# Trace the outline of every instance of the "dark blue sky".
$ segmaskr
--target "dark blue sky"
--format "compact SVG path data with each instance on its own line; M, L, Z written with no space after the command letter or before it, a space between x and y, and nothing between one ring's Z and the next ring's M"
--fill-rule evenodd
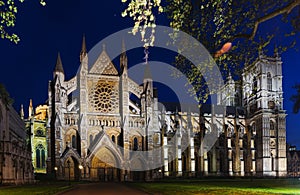
M15 100L14 106L18 111L22 103L27 110L29 99L33 99L34 106L43 103L47 100L48 81L52 79L52 74L56 61L57 53L60 52L67 80L76 74L79 64L79 53L81 49L82 34L86 35L87 46L88 50L104 38L109 35L125 28L132 27L133 23L129 18L121 18L120 14L125 7L120 0L108 0L104 1L96 0L48 0L46 7L39 6L38 0L28 0L19 7L16 26L13 30L20 36L21 40L17 45L6 40L1 40L0 48L1 54L1 61L0 82L4 84L13 99ZM282 55L283 65L284 101L284 107L287 111L287 138L289 143L297 145L300 149L300 114L293 114L292 109L293 103L288 99L296 92L291 88L296 82L300 83L300 52L292 49ZM270 25L285 28L280 25L281 21L277 18L268 23L267 26L261 26L265 29L269 30ZM157 17L160 25L167 25L166 15L162 14ZM131 55L136 57L135 61L143 62L143 50L141 49L137 54ZM299 37L296 48L300 48Z

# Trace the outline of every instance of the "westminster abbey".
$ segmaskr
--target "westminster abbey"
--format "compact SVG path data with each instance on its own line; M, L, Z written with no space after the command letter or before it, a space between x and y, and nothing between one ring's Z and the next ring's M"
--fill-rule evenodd
M286 147L286 113L283 109L282 70L282 59L277 55L270 57L260 54L254 63L245 67L242 76L242 81L237 82L229 75L225 84L218 94L218 105L203 105L198 112L186 110L165 110L158 107L157 89L154 88L151 76L145 74L144 83L140 85L134 82L128 75L127 57L124 44L120 46L123 50L118 64L119 68L114 65L104 47L93 66L88 67L89 61L86 49L85 39L83 39L79 71L72 79L66 81L62 62L59 55L53 74L53 80L49 82L48 101L47 145L46 164L47 172L55 174L57 179L73 180L114 181L153 180L168 177L230 176L238 176L277 177L285 176L287 172ZM199 153L203 138L213 132L217 133L218 138L211 149L203 154ZM136 151L152 151L156 152L148 155L141 155ZM130 99L132 93L140 99L139 104Z

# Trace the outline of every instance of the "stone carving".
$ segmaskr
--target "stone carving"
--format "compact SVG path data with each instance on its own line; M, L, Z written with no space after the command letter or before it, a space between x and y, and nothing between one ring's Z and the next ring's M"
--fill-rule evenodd
M90 71L90 73L95 74L115 75L118 75L118 72L112 63L110 59L104 50L100 55L96 62L92 67Z
M118 94L117 86L115 82L111 81L110 82L102 80L99 80L97 84L90 90L89 94L89 98L90 104L94 111L99 111L104 113L108 113L113 112L118 108L118 103L117 105L119 95Z

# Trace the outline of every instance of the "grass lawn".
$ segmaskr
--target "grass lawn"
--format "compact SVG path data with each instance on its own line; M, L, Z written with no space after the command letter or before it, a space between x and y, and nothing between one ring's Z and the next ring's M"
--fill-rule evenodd
M238 195L245 195L243 194L251 195L274 194L300 194L300 180L282 179L255 179L252 181L249 179L220 179L198 180L192 180L179 180L167 181L144 183L132 183L133 186L147 192L158 194L167 195L199 195L203 194L207 195L220 194L224 195L228 194L229 195L233 194Z
M0 187L0 195L52 195L58 193L58 192L66 190L73 187L73 185L68 185L68 183L64 182L55 182L51 183L40 183L33 185L13 186L4 187Z

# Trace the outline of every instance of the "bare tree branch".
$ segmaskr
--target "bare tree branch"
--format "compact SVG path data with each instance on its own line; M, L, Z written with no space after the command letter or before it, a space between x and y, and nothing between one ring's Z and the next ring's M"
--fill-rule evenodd
M253 40L255 36L258 29L259 24L260 24L275 17L279 15L285 14L289 14L294 8L300 5L300 0L294 0L294 1L284 7L278 9L256 20L254 27L251 34L239 34L235 36L233 36L230 40L231 42L236 39L241 38L245 38L251 40Z

